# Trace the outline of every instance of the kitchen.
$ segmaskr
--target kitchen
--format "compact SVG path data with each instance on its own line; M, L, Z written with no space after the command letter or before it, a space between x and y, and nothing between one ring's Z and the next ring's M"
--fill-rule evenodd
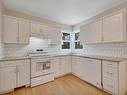
M54 0L54 2L47 0L36 1L32 0L31 1L23 0L19 1L15 0L1 0L0 3L0 95L66 95L126 95L127 91L127 0L108 0L104 2L104 0L99 1L99 0L92 1L92 2L85 0L78 1L78 0L73 1L71 0L67 1L61 0L60 1Z

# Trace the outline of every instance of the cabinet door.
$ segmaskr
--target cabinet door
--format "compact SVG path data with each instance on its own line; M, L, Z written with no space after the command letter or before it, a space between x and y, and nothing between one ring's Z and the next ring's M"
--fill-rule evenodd
M66 58L67 57L60 57L60 75L62 75L66 74L66 60L65 62Z
M55 77L61 76L60 75L60 62L58 57L54 58L51 60L51 62L53 65L54 73Z
M40 27L39 29L40 25L34 22L32 22L31 25L31 35L39 35L40 33Z
M4 43L18 43L18 19L14 18L15 17L10 17L4 16L4 35L3 39Z
M97 60L84 58L84 62L83 65L84 63L83 70L83 79L88 82L94 85L99 88L101 88L101 60Z
M88 32L90 32L89 35L90 33L89 37L89 41L87 42L92 43L97 43L102 41L102 20L98 20L96 21L91 23L89 26L90 31Z
M61 40L62 34L59 28L54 28L50 30L49 35L49 40L50 40L49 44L58 45L62 44L61 43Z
M65 56L65 72L66 74L71 73L71 56Z
M103 21L103 36L104 42L122 42L126 40L126 36L125 38L126 35L124 29L124 23L125 25L124 20L126 21L124 18L124 14L122 13L118 13L120 14L117 14L110 16L104 18Z
M72 56L72 73L81 78L82 78L83 64L82 65L83 61L82 59L84 58Z
M90 29L89 31L89 25L84 25L86 26L82 26L80 29L80 39L82 43L88 43L90 40L90 31L89 33Z
M13 89L16 87L16 67L3 67L5 68L0 68L0 92L2 92Z
M3 36L2 27L3 29L2 24L2 15L0 13L0 42L2 42L2 34Z
M31 24L31 35L38 36L40 36L44 38L48 38L49 34L50 27L47 26L41 23L33 22Z
M30 83L30 63L19 63L18 67L17 65L18 74L17 75L18 77L17 82L18 80L17 87L18 87L26 85L29 85Z
M84 63L84 58L82 57L77 57L77 73L80 78L84 77L83 76L83 71L84 67L83 69Z
M30 35L29 37L30 33L30 25L29 21L25 20L19 20L19 43L26 44L30 43L29 42L29 39Z
M77 70L78 72L77 67L77 57L73 56L72 57L72 73L76 75L77 75Z

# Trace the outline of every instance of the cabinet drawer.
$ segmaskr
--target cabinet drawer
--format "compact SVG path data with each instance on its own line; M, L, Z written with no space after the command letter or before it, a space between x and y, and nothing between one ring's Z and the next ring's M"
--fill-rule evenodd
M119 69L110 67L104 66L103 67L103 76L115 79L116 78L118 77L118 70Z
M103 65L107 67L118 68L118 63L117 62L107 61L102 61Z
M106 91L114 95L114 94L117 95L118 95L118 80L116 79L104 78L103 81L103 87L104 91Z

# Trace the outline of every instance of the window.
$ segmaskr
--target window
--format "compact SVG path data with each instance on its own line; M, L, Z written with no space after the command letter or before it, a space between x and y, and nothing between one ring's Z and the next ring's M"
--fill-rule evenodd
M70 38L71 40L70 36L70 33L62 33L62 49L70 49L71 42Z
M83 46L80 41L79 38L80 35L79 32L77 33L75 33L75 41L74 39L75 43L74 41L75 47L75 49L83 49Z

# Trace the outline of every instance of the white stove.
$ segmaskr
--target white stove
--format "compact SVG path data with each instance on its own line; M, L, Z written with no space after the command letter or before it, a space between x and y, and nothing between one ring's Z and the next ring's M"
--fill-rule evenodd
M54 79L53 63L52 65L51 63L51 56L47 55L47 54L42 52L41 54L39 50L39 53L38 51L34 53L33 52L28 55L31 57L31 87L32 87L43 84L43 83L47 83L47 82L55 80Z

